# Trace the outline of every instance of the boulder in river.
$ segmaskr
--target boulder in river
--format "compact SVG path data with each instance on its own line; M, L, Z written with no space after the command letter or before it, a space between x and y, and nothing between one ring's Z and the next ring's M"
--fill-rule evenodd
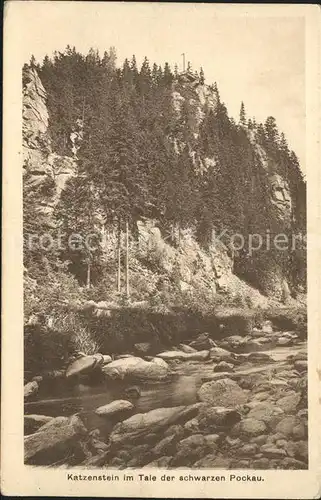
M54 417L42 415L33 414L31 415L25 415L24 418L24 430L25 434L31 434L36 431L41 427L51 421Z
M185 353L194 353L198 350L188 345L182 343L178 345L179 350Z
M294 435L298 436L299 434L298 430L300 430L300 434L304 435L305 430L304 425L302 421L299 417L292 415L290 415L285 417L280 421L276 427L276 432L283 434L283 435L288 437L289 436Z
M49 422L44 425L35 433L25 437L24 442L25 463L44 465L49 464L62 459L73 454L83 455L81 447L81 441L85 439L87 434L87 430L78 416L75 415L71 417L58 417L54 418Z
M208 430L213 427L218 428L223 428L225 429L231 427L235 424L241 420L241 414L237 411L233 409L229 408L221 407L214 407L206 405L200 409L200 412L198 417L198 421L200 429Z
M227 362L234 362L237 358L237 356L229 351L220 347L212 347L210 350L210 358L217 362L223 361L223 360Z
M68 367L66 371L66 378L69 378L73 376L93 371L96 368L104 363L104 357L101 353L89 356L84 356L72 362Z
M151 343L146 342L144 343L138 343L134 344L134 346L137 352L144 355L149 353L152 351L152 347Z
M248 417L244 419L240 422L235 425L232 430L232 434L236 436L241 436L250 438L251 437L260 435L265 433L266 429L266 425L263 421Z
M102 368L104 373L109 377L113 379L123 379L127 377L143 380L161 380L165 379L169 376L170 372L169 366L165 363L158 364L160 363L152 361L146 361L138 357L131 356L131 357L114 360L110 363Z
M190 342L189 346L199 351L206 350L207 350L213 347L217 347L213 340L209 337L209 333L203 332L205 333L200 334L194 341Z
M211 405L229 407L234 407L234 408L238 405L246 403L248 399L248 394L234 381L229 378L222 378L224 379L214 380L204 383L200 388L198 392L198 396L201 401Z
M131 387L127 387L124 391L124 393L127 397L132 398L139 398L141 395L141 389L137 386L129 386Z
M277 405L286 413L295 413L301 399L301 394L299 393L293 393L295 394L290 394L283 397L278 400Z
M171 360L176 359L181 360L200 361L205 360L209 358L209 353L208 349L203 351L198 351L190 353L186 353L181 351L167 351L157 354L157 356L155 357L161 358L164 360Z
M269 354L261 352L252 352L246 356L249 361L252 362L257 363L270 362L274 362L274 360Z
M214 372L232 372L234 369L234 365L225 361L220 361L214 368Z
M110 436L110 443L114 445L131 441L138 439L139 441L142 436L151 432L156 433L168 428L171 424L181 423L197 415L200 405L196 403L196 404L188 406L182 406L167 408L158 408L143 414L136 414L120 423L116 424Z
M38 392L39 388L39 385L37 381L34 380L24 385L24 398L27 399Z
M114 414L118 413L132 410L135 406L130 402L126 400L116 400L105 405L101 406L95 410L95 413L100 416L105 416L107 417Z
M155 468L153 467L160 468L167 468L169 464L172 459L172 457L167 456L163 456L159 458L155 460L154 460L146 465L143 466L143 468Z
M108 364L111 362L112 362L112 357L109 355L102 355L103 357L103 361L102 363L103 365Z
M281 420L284 415L283 410L277 406L269 402L260 402L253 407L250 411L247 416L250 418L258 420L270 425L274 425Z
M307 371L308 365L307 360L297 360L296 362L295 360L294 367L296 371L302 372Z

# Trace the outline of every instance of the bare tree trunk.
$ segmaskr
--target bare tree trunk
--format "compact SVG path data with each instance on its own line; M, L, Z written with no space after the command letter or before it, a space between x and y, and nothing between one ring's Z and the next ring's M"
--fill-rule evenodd
M118 225L117 244L117 291L120 292L121 288L121 222L119 218L118 220Z
M87 272L86 287L89 289L91 285L91 263L90 258L88 258L87 267Z
M85 97L83 98L82 113L82 124L84 125L85 109Z
M126 220L126 255L125 270L126 290L126 295L128 299L130 294L129 289L129 235L128 224L128 220Z

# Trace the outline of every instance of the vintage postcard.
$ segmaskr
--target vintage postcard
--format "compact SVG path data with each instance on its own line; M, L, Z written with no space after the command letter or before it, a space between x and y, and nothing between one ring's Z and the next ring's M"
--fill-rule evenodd
M319 498L321 489L320 430L320 252L321 248L320 89L320 8L313 5L225 5L190 3L132 2L6 1L4 16L3 252L1 486L3 495L50 496L205 498Z

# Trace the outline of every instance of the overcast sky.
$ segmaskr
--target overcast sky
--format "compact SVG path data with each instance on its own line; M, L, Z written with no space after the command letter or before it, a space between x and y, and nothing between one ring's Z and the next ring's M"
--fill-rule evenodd
M272 17L268 10L260 9L254 16L252 6L186 4L63 2L19 2L21 20L20 27L22 61L28 61L32 52L38 61L55 50L63 50L67 44L74 46L81 52L87 52L91 46L102 52L112 45L117 48L118 64L135 53L138 63L146 54L151 62L177 64L182 67L182 52L186 52L186 59L191 61L193 70L203 67L208 85L217 80L222 100L227 104L230 115L238 117L240 102L244 101L248 116L255 116L260 122L270 115L275 116L280 130L286 134L290 147L295 150L301 162L302 169L305 170L305 39L304 18L297 15L291 5L285 17L284 10L278 10L278 16Z

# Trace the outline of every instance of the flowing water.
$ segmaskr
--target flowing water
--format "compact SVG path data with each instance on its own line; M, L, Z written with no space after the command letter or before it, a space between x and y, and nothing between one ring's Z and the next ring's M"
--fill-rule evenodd
M105 417L100 417L93 413L95 409L117 399L129 399L135 404L132 412L126 414L126 418L135 413L143 413L159 407L170 407L193 404L197 401L197 392L204 379L213 375L213 361L203 362L187 362L174 364L174 373L170 380L154 383L139 383L141 395L137 400L129 398L125 393L125 389L134 384L127 382L103 381L95 385L87 385L83 383L72 384L57 380L50 389L46 388L45 393L40 391L35 401L25 403L25 413L55 416L67 416L77 413L81 414L86 424L89 429L99 428L107 431L110 425ZM293 354L306 348L305 343L296 346L275 348L265 352L271 356L275 362L283 362L289 354ZM251 370L274 368L274 364L256 367ZM235 371L242 371L242 364Z

